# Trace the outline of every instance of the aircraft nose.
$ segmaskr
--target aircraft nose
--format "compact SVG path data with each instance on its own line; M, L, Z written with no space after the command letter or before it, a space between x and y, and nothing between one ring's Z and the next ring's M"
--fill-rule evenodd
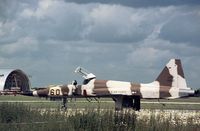
M22 95L29 96L33 96L46 97L48 96L48 90L47 89L43 89L41 90L27 91L20 94Z
M33 96L38 96L38 95L37 91L34 91L32 92Z
M21 95L29 96L33 96L33 91L25 91L27 92L23 92Z

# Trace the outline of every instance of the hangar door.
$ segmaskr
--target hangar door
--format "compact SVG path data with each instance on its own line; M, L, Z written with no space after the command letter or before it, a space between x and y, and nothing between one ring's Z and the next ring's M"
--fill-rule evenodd
M4 85L4 90L6 90L19 89L21 91L28 91L30 89L30 85L29 80L26 74L20 70L15 70L11 72L6 79L5 86Z

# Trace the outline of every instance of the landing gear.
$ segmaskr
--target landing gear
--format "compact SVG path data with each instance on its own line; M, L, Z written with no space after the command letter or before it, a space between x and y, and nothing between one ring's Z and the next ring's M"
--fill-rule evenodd
M134 98L134 102L133 109L137 111L139 111L141 107L140 104L140 96L135 96Z
M66 110L67 108L67 97L63 97L63 102L62 109Z
M122 105L123 97L124 96L115 96L117 97L113 97L113 99L115 102L115 111L118 111L123 109Z
M132 108L137 111L139 111L141 107L140 104L140 96L133 96L135 97L131 96L115 96L116 97L113 97L114 102L115 100L115 110L118 111L123 109L124 108ZM133 101L134 99L134 103Z

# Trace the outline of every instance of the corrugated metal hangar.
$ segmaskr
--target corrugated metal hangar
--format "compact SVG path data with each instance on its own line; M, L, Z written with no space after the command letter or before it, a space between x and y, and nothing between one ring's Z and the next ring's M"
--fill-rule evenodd
M0 91L12 91L17 89L19 91L26 91L30 90L30 82L28 77L22 70L18 69L0 69Z

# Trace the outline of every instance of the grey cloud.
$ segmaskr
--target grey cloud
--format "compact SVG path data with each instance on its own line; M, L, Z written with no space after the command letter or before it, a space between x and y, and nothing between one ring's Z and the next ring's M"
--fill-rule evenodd
M23 0L1 0L0 5L0 23L1 21L4 22L9 21L17 18L16 15L17 17L18 13L20 13L21 10L25 7L33 8L37 6L37 4L38 0L31 1Z
M145 38L149 33L152 29L147 27L146 30L143 30L144 27L141 27L142 24L139 24L137 20L136 22L133 17L134 13L137 15L137 11L136 13L135 10L129 9L127 9L121 6L116 6L100 5L96 8L95 8L89 12L89 16L87 16L87 19L86 24L88 25L83 32L83 38L90 39L94 41L101 42L113 42L117 43L124 42L138 41ZM140 23L144 22L142 19Z
M0 3L0 21L6 22L5 21L12 18L13 16L13 12L16 12L17 8L18 7L14 5L18 5L18 2L16 1L10 2L12 1L6 0L2 0Z
M200 20L200 16L199 9L196 10L190 10L187 12L177 14L177 15L166 24L165 24L161 30L160 37L163 39L169 40L173 42L180 43L184 42L190 44L194 45L195 46L199 46L200 36L200 25L199 27ZM200 6L198 7L199 8L200 8Z
M165 1L161 0L108 0L110 1L102 0L64 0L67 2L73 2L81 4L95 3L108 4L117 4L126 6L135 7L147 7L164 6L168 6L175 5L173 6L184 5L195 5L200 4L200 1L198 0L163 0Z
M31 54L31 56L14 56L9 59L7 59L5 63L0 66L9 64L10 65L15 65L15 67L19 67L23 69L33 76L32 79L32 83L34 86L38 86L52 84L57 84L66 83L74 79L82 80L80 76L75 75L73 71L79 65L84 67L98 75L98 78L102 78L106 74L102 72L107 70L108 74L106 73L108 78L113 78L111 74L116 69L112 68L109 73L107 67L113 64L117 65L122 62L123 66L123 60L125 56L123 55L127 51L127 47L122 46L124 45L107 44L107 46L100 44L94 44L93 42L85 41L78 42L50 41L46 41L45 44L40 45L40 50ZM119 50L121 50L122 55L118 53ZM121 67L121 63L120 65L119 67Z
M141 79L143 77L144 81L149 82L158 75L170 58L177 58L182 60L182 62L187 80L188 80L188 85L194 87L192 88L197 88L198 86L198 77L197 77L200 73L200 72L196 64L200 62L199 58L200 52L199 53L200 48L198 47L191 46L184 43L180 43L178 44L168 41L156 38L158 39L150 40L149 40L138 43L140 46L135 47L133 46L131 51L127 54L126 62L133 67L128 69L133 70L134 70L136 75L139 75ZM136 77L134 78L139 81L141 81ZM140 72L145 72L144 74Z
M198 77L200 73L197 67L195 67L195 63L199 64L199 46L193 44L199 40L195 35L199 35L199 31L197 23L199 18L198 14L199 8L192 3L184 2L178 6L171 4L155 4L155 6L142 1L140 4L144 4L144 6L126 6L130 1L125 4L117 3L110 1L109 4L102 2L89 2L86 4L79 4L79 2L47 1L36 1L33 5L28 1L22 0L10 9L12 13L1 12L0 29L0 67L9 67L20 68L24 70L29 74L33 76L32 81L33 86L38 86L52 84L59 84L66 83L74 79L80 79L72 72L76 67L80 65L91 71L101 79L111 79L132 81L139 82L148 82L154 79L160 72L168 60L173 57L178 58L182 58L183 63L186 68L186 74L194 87L198 85ZM185 36L183 33L186 29L183 23L188 23L192 30L192 35ZM183 28L180 34L172 29L179 24ZM11 0L5 6L10 8L9 4L13 5ZM190 41L191 37L196 41ZM184 35L186 39L181 39Z
M118 43L122 42L127 43L140 41L144 39L149 36L154 29L156 25L168 20L166 16L170 15L173 11L176 11L174 7L157 8L141 9L128 8L118 5L99 5L99 6L93 9L89 14L85 22L87 26L86 26L84 31L83 31L82 35L84 39L89 39L98 42L109 42Z
M38 50L38 44L37 40L36 40L32 38L26 37L24 38L20 38L17 42L4 45L0 46L1 47L0 49L1 53L0 54L5 55L5 54L10 56L11 55L17 55L17 53L20 54L18 53L23 53L25 56L25 52L30 52Z
M46 40L44 39L52 38L50 39L66 40L79 39L79 37L77 34L80 29L79 28L81 23L80 21L81 17L78 16L81 11L77 13L75 9L74 4L70 4L70 5L60 3L55 1L50 7L45 8L45 2L43 6L41 0L40 6L39 6L35 9L24 9L19 20L20 27L29 34L33 35L39 39ZM34 28L36 30L31 30Z
M61 1L51 1L49 5L45 5L45 1L39 1L38 6L39 7L29 8L30 5L22 6L23 4L19 7L23 8L20 13L15 14L17 18L10 22L4 23L4 29L0 32L0 36L2 35L6 36L0 40L0 43L9 43L9 40L16 41L18 37L23 37L27 35L34 37L41 40L48 40L49 38L57 40L70 41L90 40L96 42L107 43L126 43L142 41L149 36L156 26L164 21L168 21L169 26L173 25L174 19L170 20L169 14L170 15L175 12L175 17L176 17L183 12L189 11L182 7L175 8L174 6L164 7L149 8L145 9L141 8L137 9L133 8L129 8L119 5L90 4L85 5L81 5L73 3L65 3ZM165 30L166 24L161 31L161 35L164 39L168 39L168 36L173 39L173 36L167 34L173 34L173 30L167 29L169 30ZM187 16L192 18L191 13ZM5 28L7 24L9 26L6 28ZM189 40L190 36L187 37ZM194 27L197 25L193 25Z

